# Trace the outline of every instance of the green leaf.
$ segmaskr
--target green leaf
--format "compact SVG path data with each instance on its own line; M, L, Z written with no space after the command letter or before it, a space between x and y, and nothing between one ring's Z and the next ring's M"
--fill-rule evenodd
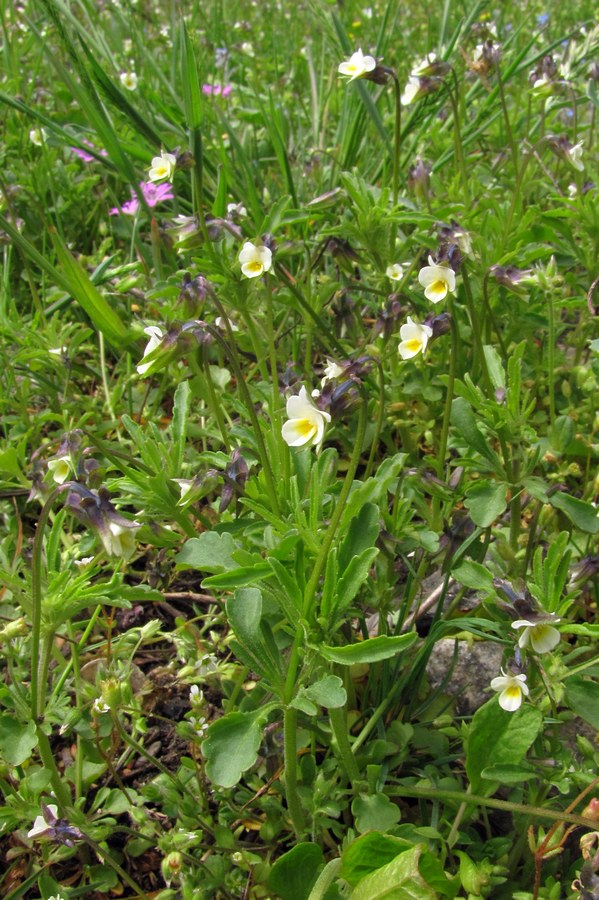
M492 384L495 389L505 388L505 373L502 358L494 346L490 345L484 345L483 349L488 371Z
M242 659L259 673L268 677L271 682L276 681L280 672L278 651L267 643L263 629L262 620L262 594L258 588L242 588L237 590L234 596L227 599L226 606L227 616L243 653L241 655Z
M180 30L180 38L181 56L180 60L181 70L181 80L185 115L187 126L190 130L200 127L202 120L202 102L197 64L194 52L185 23L182 20Z
M128 338L128 332L118 316L92 282L86 271L72 255L61 237L54 229L50 233L57 257L62 268L69 293L82 307L98 331L102 333L107 340L114 344L124 344Z
M491 525L506 509L507 485L501 483L486 481L479 481L470 486L466 492L465 505L469 510L473 521L477 526L485 528Z
M565 700L571 710L599 731L599 683L588 679L581 675L575 675L566 679L564 683L565 693Z
M177 474L179 473L181 468L185 446L187 429L187 425L191 395L189 381L180 382L175 392L171 428L174 452L173 466L172 471Z
M283 564L277 559L271 556L267 561L274 573L280 586L294 606L298 611L302 609L303 600L303 596L301 591L297 584L297 582L289 573Z
M401 815L399 807L395 804L384 794L379 793L372 795L362 794L354 798L351 808L354 816L357 830L362 834L366 832L376 830L384 832L400 821Z
M210 576L202 581L202 587L212 588L216 588L220 590L230 590L250 584L260 580L271 574L271 568L267 562L262 562L249 566L244 566L236 568L224 573Z
M328 708L340 708L346 703L347 695L342 680L337 675L327 675L308 687L300 687L296 696L289 705L304 712L308 715L317 715L319 705Z
M468 402L462 397L457 397L452 401L451 416L451 422L461 435L468 445L491 463L496 470L500 471L500 465L497 456L488 444L487 440L478 428L472 408Z
M527 782L534 778L536 773L532 766L522 764L518 765L503 764L485 767L482 771L482 779L501 782L503 784L511 784Z
M178 565L203 571L212 572L228 571L237 568L237 564L232 558L232 554L236 549L233 539L227 531L221 534L212 531L202 532L198 538L192 538L187 541L174 559Z
M484 566L471 560L465 560L458 566L452 570L452 577L454 578L464 586L475 590L479 590L491 594L495 592L492 573Z
M324 865L324 858L322 850L317 844L307 841L298 844L275 861L268 878L268 887L283 900L306 900L317 879L319 870Z
M329 861L319 875L308 897L308 900L326 900L328 889L332 884L338 874L341 864L341 858L336 858Z
M374 871L381 868L394 859L400 854L413 847L412 843L404 839L383 834L377 831L370 831L352 842L343 852L342 859L341 877L348 882L351 886L355 886L362 878Z
M414 632L402 635L394 636L383 635L354 644L341 647L323 646L314 647L326 660L349 666L359 663L372 663L389 658L411 646L417 640L417 636Z
M438 893L425 882L419 870L418 865L423 849L422 844L402 853L389 863L360 881L350 896L352 900L379 900L383 898L390 900L436 900Z
M483 770L489 767L508 764L514 765L520 762L540 731L543 719L542 713L534 707L525 704L513 713L502 710L495 697L477 710L472 720L466 743L466 769L473 793L478 793L481 787Z
M18 766L26 762L31 756L33 750L37 745L38 741L35 723L31 722L24 724L17 721L9 716L0 716L0 757L7 765Z
M573 497L563 492L556 492L549 497L550 504L555 508L565 513L565 514L578 529L586 533L595 534L599 533L599 514L596 508L589 503Z
M333 615L337 616L347 608L358 592L361 586L368 576L373 562L379 552L377 548L371 547L362 552L359 556L354 557L346 568L343 575L337 584L336 596L333 601Z
M262 736L262 728L275 704L271 704L251 713L232 712L213 722L208 728L207 735L202 744L202 753L206 761L206 772L209 779L214 783L227 788L232 787L238 783L243 773L253 766L256 760Z
M349 530L341 546L339 553L339 570L344 571L354 557L358 556L367 549L374 547L380 531L380 511L374 503L365 503L359 513L350 522Z

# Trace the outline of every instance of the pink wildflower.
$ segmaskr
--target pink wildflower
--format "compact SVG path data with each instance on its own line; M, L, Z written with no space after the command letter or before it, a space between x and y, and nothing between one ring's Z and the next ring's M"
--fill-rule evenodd
M87 163L94 161L95 157L83 150L73 146L69 148L83 161ZM93 143L83 138L82 143L94 150L98 150ZM101 156L106 157L108 152L104 149L98 151Z
M232 85L228 84L223 86L219 83L211 84L206 83L202 85L202 93L207 96L221 96L226 99L232 92Z
M148 206L152 208L161 202L175 198L172 192L171 184L167 183L156 184L151 182L140 182L140 188ZM121 209L114 207L109 210L109 215L118 215L122 212L123 214L132 216L137 213L139 206L139 202L137 197L132 190L132 199L123 203Z

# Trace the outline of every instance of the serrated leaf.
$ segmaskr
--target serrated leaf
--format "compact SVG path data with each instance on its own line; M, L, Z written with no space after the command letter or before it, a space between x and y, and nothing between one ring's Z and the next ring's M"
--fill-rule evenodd
M392 636L383 635L354 644L341 647L337 647L322 645L315 648L326 660L348 666L360 663L371 663L387 659L411 646L417 640L417 636L414 632L402 635Z

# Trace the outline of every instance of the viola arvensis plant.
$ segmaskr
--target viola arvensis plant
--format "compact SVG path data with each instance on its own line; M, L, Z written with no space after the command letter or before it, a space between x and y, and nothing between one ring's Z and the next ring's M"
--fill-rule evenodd
M364 55L361 49L358 49L349 59L340 63L338 67L339 74L346 77L351 81L365 76L376 68L376 61L372 56Z
M408 315L407 323L401 326L400 331L401 342L398 348L399 353L402 359L406 360L414 357L422 352L424 354L429 340L433 333L433 329L427 325L422 325L414 321Z

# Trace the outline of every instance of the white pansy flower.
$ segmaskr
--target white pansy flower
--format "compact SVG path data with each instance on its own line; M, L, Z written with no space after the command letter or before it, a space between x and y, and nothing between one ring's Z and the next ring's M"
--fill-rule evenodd
M54 482L60 485L64 484L71 472L71 462L69 456L62 456L57 458L49 459L47 465L48 469L51 473Z
M241 265L241 270L243 275L248 278L253 278L260 277L264 272L268 272L272 266L272 253L270 249L263 245L256 245L249 241L244 243L238 257Z
M153 158L151 166L148 175L150 182L156 182L166 180L172 181L176 166L176 156L161 150L161 155Z
M164 336L164 334L159 326L149 326L144 329L144 333L150 337L150 339L145 348L142 360L136 367L139 375L144 375L152 365L152 362L144 363L143 360L151 354L160 344Z
M398 263L394 263L389 265L386 269L385 274L388 278L394 281L400 281L404 274L404 270L402 264Z
M27 834L28 839L39 839L45 837L49 837L53 831L52 826L48 823L43 815L38 815L35 819L32 827ZM53 804L47 804L46 808L54 819L58 819L58 807Z
M408 315L407 323L401 326L400 331L401 342L398 348L400 356L405 360L415 357L420 351L424 354L429 340L433 333L433 329L427 325L422 325L415 322Z
M415 76L411 75L405 87L400 99L403 106L410 105L417 97L421 88L420 78Z
M122 86L127 90L131 91L135 91L138 85L138 77L135 72L132 71L128 72L122 72L119 77Z
M551 623L559 623L560 619L553 615L537 619L523 619L517 620L512 623L512 628L517 629L523 629L519 637L518 644L520 648L524 649L530 646L535 653L540 654L551 652L558 644L561 638L560 633Z
M521 706L523 697L529 696L529 689L526 683L526 674L512 675L507 675L502 668L502 675L492 679L490 685L493 690L499 692L499 705L505 710L509 712L515 711Z
M29 138L31 142L36 146L40 147L45 143L47 136L47 131L43 128L32 128L29 132Z
M581 172L584 171L584 164L582 159L583 151L583 142L581 141L576 144L567 150L566 155L569 162L576 170Z
M302 386L299 395L290 396L287 401L286 410L289 421L285 422L282 427L282 437L290 447L297 447L305 445L317 446L323 441L325 425L331 418L329 414L320 410L313 404L308 396L306 388Z
M327 364L324 370L323 377L321 381L321 387L324 387L328 381L338 378L344 374L344 368L331 359L327 358ZM320 393L317 390L316 394L313 390L312 396L316 396Z
M430 52L418 65L411 70L411 76L415 78L419 78L423 76L429 75L431 71L431 67L433 67L437 60L437 56L435 52Z
M140 523L133 521L129 522L125 525L114 521L110 521L107 528L100 531L100 537L107 553L112 556L116 556L126 559L132 556L136 548L136 531L140 527Z
M444 299L448 292L454 293L456 286L456 279L454 271L447 265L442 265L436 264L431 256L429 256L429 265L421 269L418 275L419 282L425 289L424 293L426 298L436 303Z
M347 77L351 81L362 77L372 71L376 68L376 61L372 56L364 55L361 49L358 49L350 58L349 60L341 62L338 67L339 74Z

